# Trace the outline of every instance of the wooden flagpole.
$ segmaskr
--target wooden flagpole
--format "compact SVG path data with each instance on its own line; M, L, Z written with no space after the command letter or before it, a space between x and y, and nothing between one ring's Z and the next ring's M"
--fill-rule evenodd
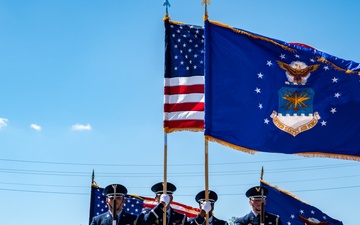
M261 205L260 220L260 225L264 225L265 223L265 219L264 204L264 190L265 189L261 188ZM264 171L263 167L262 167L260 175L260 180L263 180Z
M164 170L163 187L163 193L167 193L167 134L168 133L164 132ZM163 217L163 225L166 225L166 221L167 215L166 216L167 211L167 207L165 206L163 210L164 210Z
M209 183L208 158L208 141L209 140L205 139L205 176L205 201L209 202ZM210 0L202 0L202 4L204 5L204 21L208 19L208 16L207 5L210 4ZM209 225L209 215L210 214L206 213L206 225Z
M164 132L164 169L163 186L163 193L167 194L167 134L168 133ZM164 5L166 9L166 13L164 18L168 18L169 16L168 9L170 6L169 0L164 0L163 7ZM163 215L163 225L166 225L167 211L167 207L165 206L163 210L164 210Z
M208 201L209 199L209 184L208 161L208 140L205 139L205 200ZM206 225L209 225L209 215L210 214L206 213Z

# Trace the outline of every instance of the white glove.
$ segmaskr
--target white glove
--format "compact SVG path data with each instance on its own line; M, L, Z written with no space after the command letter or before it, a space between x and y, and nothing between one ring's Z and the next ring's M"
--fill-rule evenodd
M170 202L170 196L167 194L161 194L160 198L160 202L164 202L166 207L167 206L168 206Z
M211 210L212 208L211 202L210 202L204 201L206 202L201 203L201 209L205 211L207 215Z

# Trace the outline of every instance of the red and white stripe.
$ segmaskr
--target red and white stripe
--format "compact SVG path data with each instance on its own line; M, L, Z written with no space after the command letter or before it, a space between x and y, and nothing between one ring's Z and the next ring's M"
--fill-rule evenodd
M165 78L164 91L164 128L165 132L171 132L177 130L195 130L193 131L203 130L204 126L204 75L198 75L200 76L183 77Z

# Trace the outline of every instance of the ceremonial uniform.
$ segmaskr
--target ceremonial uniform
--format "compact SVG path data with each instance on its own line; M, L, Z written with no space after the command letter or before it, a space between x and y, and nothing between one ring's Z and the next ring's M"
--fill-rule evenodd
M112 225L113 219L112 213L108 211L97 216L93 217L91 224L92 225ZM137 223L137 216L130 214L129 214L125 212L121 212L119 216L118 215L117 225L136 225Z
M235 225L260 225L260 220L261 204L266 204L266 197L268 193L268 191L265 187L257 186L256 186L251 188L246 192L246 196L249 198L249 202L252 208L252 211L246 215L235 220ZM282 225L282 222L279 216L268 212L264 211L264 219L263 224L266 225ZM264 206L263 209L261 210L264 210Z
M212 210L213 212L214 205L218 198L217 194L213 191L209 190L208 195L208 201L211 202L211 209L209 212L209 225L227 225L229 224L225 221L217 218L212 215ZM205 212L201 212L195 217L197 218L190 219L189 222L190 225L206 225L206 216ZM205 196L205 191L200 191L195 197L195 201L199 203L200 209L202 208L202 203L206 201Z
M237 218L235 221L235 225L250 225L248 224L256 225L260 225L260 216L255 216L254 212L251 211L250 213L240 218ZM282 223L279 216L266 212L265 213L265 220L264 224L267 225L282 225Z
M92 221L90 225L113 225L113 219L117 221L116 225L137 225L138 217L134 215L124 212L122 209L124 202L124 197L127 193L127 189L123 185L117 184L113 184L107 186L104 190L103 194L107 197L106 201L109 211L108 211L97 216L93 217ZM113 214L115 210L116 219L114 219Z
M139 222L143 225L162 225L163 223L163 215L165 206L159 201L159 197L163 194L163 183L161 182L152 186L151 190L156 194L156 198L159 203L159 204L152 209L148 208L143 209L142 213L139 216ZM167 219L166 220L166 224L169 225L188 225L187 216L183 214L179 213L175 211L170 207L169 206L166 212ZM172 199L172 195L176 190L176 186L171 183L167 182L166 194L171 196L171 200Z

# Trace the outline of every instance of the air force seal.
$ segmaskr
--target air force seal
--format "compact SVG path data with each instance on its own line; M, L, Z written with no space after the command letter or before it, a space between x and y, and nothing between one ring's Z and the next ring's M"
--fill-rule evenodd
M307 66L304 62L296 61L289 64L278 61L280 68L284 69L288 82L285 82L286 86L280 88L278 92L278 112L274 110L271 116L276 127L294 136L302 132L309 130L315 126L320 118L319 114L313 110L313 101L315 94L314 90L310 87L305 87L306 83L312 72L318 68L318 64Z

